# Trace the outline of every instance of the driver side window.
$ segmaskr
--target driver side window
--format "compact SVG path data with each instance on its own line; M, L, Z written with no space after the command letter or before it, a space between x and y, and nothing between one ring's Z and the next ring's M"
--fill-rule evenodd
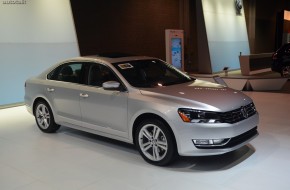
M93 86L103 87L102 86L102 85L104 82L111 81L119 81L115 74L107 67L103 65L99 64L92 64L89 70L88 79L88 85Z

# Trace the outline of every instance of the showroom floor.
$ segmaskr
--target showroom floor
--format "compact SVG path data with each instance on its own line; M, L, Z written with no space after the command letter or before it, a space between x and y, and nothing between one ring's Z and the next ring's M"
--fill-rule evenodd
M139 190L186 189L211 190L215 189L222 190L250 190L265 189L290 190L290 95L285 93L245 92L253 98L260 115L259 136L249 144L236 151L224 155L208 157L194 157L182 158L171 166L165 167L158 167L147 164L141 157L133 146L82 132L63 127L55 134L45 134L38 130L33 117L27 113L24 106L4 109L0 110L0 190L83 190L110 189Z

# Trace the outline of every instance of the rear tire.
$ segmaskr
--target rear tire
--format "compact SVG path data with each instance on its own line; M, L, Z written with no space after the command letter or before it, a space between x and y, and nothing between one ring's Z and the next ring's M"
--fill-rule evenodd
M177 156L177 150L176 146L175 139L172 133L168 128L161 120L155 119L149 119L151 120L146 120L140 123L137 128L135 135L136 144L139 151L144 160L151 164L159 166L164 166L169 164L175 160Z
M40 130L46 133L53 133L57 131L60 127L61 126L55 123L52 111L48 104L44 101L40 101L36 103L36 104L34 112L36 122Z

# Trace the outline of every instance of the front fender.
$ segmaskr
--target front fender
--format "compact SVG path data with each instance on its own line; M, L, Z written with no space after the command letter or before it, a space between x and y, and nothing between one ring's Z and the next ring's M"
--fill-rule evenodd
M134 127L137 127L135 126L134 125L136 120L140 117L145 114L152 114L157 116L161 118L165 121L166 121L169 126L175 135L176 133L176 129L174 126L174 122L171 122L175 119L181 119L176 117L178 116L177 112L177 109L173 107L165 106L160 106L159 104L158 109L152 109L148 108L139 110L135 112L134 111L132 115L129 114L128 131L129 134L128 135L130 140L133 142L134 137L133 136ZM165 112L166 114L166 115L164 114Z

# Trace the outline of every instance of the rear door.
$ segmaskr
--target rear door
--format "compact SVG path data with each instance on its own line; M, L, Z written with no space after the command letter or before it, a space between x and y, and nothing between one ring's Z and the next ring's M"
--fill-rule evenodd
M46 92L55 114L56 118L60 124L68 124L66 123L77 125L81 125L81 116L79 100L80 98L80 86L82 82L83 63L77 62L70 62L61 65L51 72L48 76L48 80L45 87Z

